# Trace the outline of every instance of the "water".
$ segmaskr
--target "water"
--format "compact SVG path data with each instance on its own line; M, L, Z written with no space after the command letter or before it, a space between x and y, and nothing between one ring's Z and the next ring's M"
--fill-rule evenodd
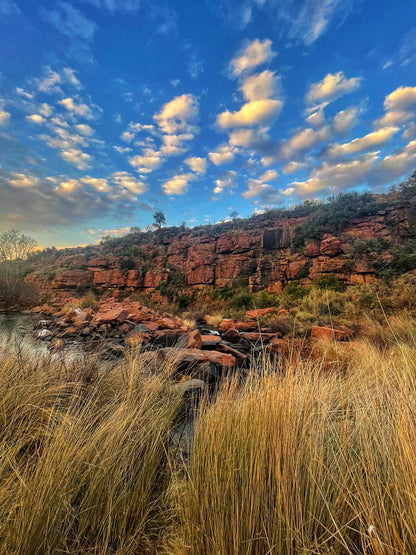
M0 312L0 337L5 338L7 342L12 344L17 342L22 344L27 348L39 354L48 354L48 343L37 341L33 336L33 330L36 323L40 318L39 315L22 313L11 311L13 312Z
M37 339L33 336L34 329L37 322L46 318L38 314L16 312L12 311L10 312L0 312L0 339L5 340L11 345L16 344L20 345L37 355L50 355L48 348L50 342ZM82 357L84 353L81 344L74 341L67 343L62 351L55 354L53 357L65 356L66 360L74 360Z

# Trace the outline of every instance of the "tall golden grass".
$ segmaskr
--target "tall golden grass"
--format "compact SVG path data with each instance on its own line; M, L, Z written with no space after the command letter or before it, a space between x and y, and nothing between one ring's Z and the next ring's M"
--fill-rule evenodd
M82 553L109 554L161 553L202 555L331 554L363 554L374 555L416 553L416 347L410 326L394 323L388 345L362 340L344 344L321 344L321 356L278 365L264 355L260 365L243 380L236 374L223 382L214 396L201 399L190 458L182 461L171 447L181 400L170 379L170 367L162 368L157 375L148 372L140 356L130 356L109 372L102 370L98 359L70 363L49 359L36 360L30 355L2 347L0 369L0 554ZM394 339L394 330L404 328L403 339Z
M187 477L177 495L182 534L176 552L199 554L256 554L357 553L375 554L416 553L416 350L414 346L398 344L383 352L366 342L337 348L341 372L329 371L324 358L278 372L267 362L261 375L253 372L242 388L235 379L222 386L214 404L205 402L201 408Z

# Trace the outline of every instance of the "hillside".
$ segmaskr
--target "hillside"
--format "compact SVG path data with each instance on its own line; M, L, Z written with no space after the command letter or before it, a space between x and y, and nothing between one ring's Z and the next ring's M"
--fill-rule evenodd
M289 210L270 210L260 215L215 225L192 228L164 228L145 233L137 231L118 239L107 239L99 245L59 251L50 248L30 258L30 272L25 279L43 290L66 290L77 289L80 293L90 289L101 291L109 289L155 292L157 297L172 300L181 293L206 286L221 288L228 287L247 287L254 291L265 289L272 293L280 291L292 280L306 286L320 279L334 278L345 285L366 283L377 277L389 278L415 268L416 210L416 171L409 179L386 194L350 193L330 198L327 203L306 202Z

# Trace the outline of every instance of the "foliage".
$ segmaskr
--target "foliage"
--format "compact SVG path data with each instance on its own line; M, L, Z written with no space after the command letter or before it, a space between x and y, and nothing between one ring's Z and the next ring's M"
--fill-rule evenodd
M354 254L361 256L373 253L380 254L391 247L391 242L383 238L375 238L368 240L363 239L355 237L351 237L351 245L353 249Z
M176 268L172 266L168 268L168 272L167 279L161 282L157 288L161 294L167 297L170 303L178 294L182 290L187 286L187 282L185 276Z
M333 196L329 198L327 203L315 206L308 219L296 228L294 240L292 245L294 249L302 248L308 239L321 240L324 234L329 233L335 234L340 232L350 223L352 218L366 217L374 215L380 209L380 205L374 196L369 193L354 193L344 193L337 196Z
M325 276L321 276L314 280L314 285L322 290L342 291L344 287L343 283L334 275L327 275Z
M230 306L237 308L251 308L253 304L253 294L250 290L246 289L238 292L230 299Z
M160 211L158 211L153 214L153 218L156 226L159 228L166 223L166 218L164 213Z
M308 295L309 291L305 288L298 285L299 284L295 281L290 281L284 290L284 293L290 297L297 299L300 299Z

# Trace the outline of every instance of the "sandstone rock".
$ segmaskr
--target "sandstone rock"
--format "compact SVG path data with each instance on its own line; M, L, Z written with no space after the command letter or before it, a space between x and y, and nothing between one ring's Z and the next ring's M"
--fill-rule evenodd
M190 348L201 349L202 341L201 335L200 334L198 330L194 330L182 337L186 341L185 348Z
M305 246L304 252L304 256L312 258L317 256L319 255L320 249L317 243L313 241L309 243Z
M222 333L222 338L227 341L233 343L237 343L239 340L241 336L240 332L236 329L234 328L225 329L227 330Z
M335 256L341 252L341 243L340 239L329 234L325 234L321 242L320 247L320 254L328 256Z
M324 338L332 340L333 339L341 341L346 341L352 336L354 332L350 329L344 326L340 326L339 328L332 328L328 326L313 326L311 329L311 337L318 339Z
M54 283L57 287L67 287L72 288L88 284L92 282L93 278L93 273L88 270L67 270L55 276Z
M114 323L119 324L123 322L127 319L128 313L124 307L120 306L109 310L105 312L99 312L95 315L94 320L96 324L107 323Z
M206 349L216 349L222 341L221 337L217 335L202 335L201 337L200 335L201 343L201 344L199 348Z
M252 310L246 312L246 317L249 319L256 319L267 315L270 314L276 310L275 307L270 307L268 308L267 308Z

